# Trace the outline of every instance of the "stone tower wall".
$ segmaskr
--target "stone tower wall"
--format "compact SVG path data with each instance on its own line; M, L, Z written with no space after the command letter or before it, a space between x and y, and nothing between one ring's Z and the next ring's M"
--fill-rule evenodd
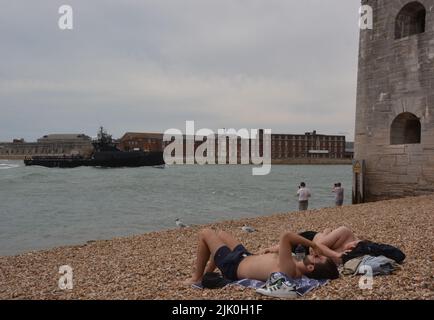
M395 21L401 9L407 4L414 1L398 0L366 0L361 2L373 8L374 21L373 30L361 30L360 37L358 82L355 141L355 160L366 160L365 199L369 201L429 193L434 192L434 0L418 0L426 8L425 32L395 40ZM391 126L395 118L405 112L413 113L420 120L421 143L391 145Z

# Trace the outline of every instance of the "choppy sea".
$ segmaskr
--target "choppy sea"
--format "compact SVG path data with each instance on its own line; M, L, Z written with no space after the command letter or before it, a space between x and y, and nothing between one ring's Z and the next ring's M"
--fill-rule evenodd
M252 176L252 166L211 165L205 166L171 166L161 169L150 167L110 169L85 167L70 169L58 169L39 167L25 167L22 161L12 161L0 160L0 255L12 255L32 250L49 248L62 245L77 244L92 240L125 236L176 227L174 219L179 218L186 224L202 224L223 220L258 216L297 210L298 206L296 192L300 182L305 181L313 194L309 207L316 208L334 206L334 199L331 190L334 182L342 182L345 192L345 203L351 203L351 165L322 166L318 165L275 165L268 176Z

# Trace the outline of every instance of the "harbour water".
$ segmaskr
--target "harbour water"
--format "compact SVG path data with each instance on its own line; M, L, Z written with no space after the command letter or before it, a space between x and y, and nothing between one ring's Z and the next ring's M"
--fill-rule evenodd
M21 161L0 160L0 255L13 255L32 250L83 243L89 240L106 239L177 227L174 220L179 217L185 224L202 224L223 220L251 217L298 210L296 192L300 182L305 181L312 192L310 208L334 206L334 199L331 190L334 182L342 182L345 192L345 204L351 203L351 165L324 166L316 165L273 166L270 174L266 176L252 176L252 166L172 166L161 169L151 167L108 169L86 167L70 169L61 169L37 167L25 167Z

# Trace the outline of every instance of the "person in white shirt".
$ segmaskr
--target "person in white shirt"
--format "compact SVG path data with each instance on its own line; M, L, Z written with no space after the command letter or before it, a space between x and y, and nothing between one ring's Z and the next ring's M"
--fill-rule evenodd
M299 198L299 211L304 211L308 209L308 200L311 196L310 190L307 187L306 189L306 184L303 182L301 182L297 194Z

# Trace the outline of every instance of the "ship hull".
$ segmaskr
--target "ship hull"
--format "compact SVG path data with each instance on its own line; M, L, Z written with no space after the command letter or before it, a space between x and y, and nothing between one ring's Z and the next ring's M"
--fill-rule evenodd
M34 157L29 159L25 159L24 162L26 166L41 166L53 168L72 168L84 166L113 168L128 167L156 166L165 164L163 157L163 152L96 152L92 158L86 159L71 157Z

